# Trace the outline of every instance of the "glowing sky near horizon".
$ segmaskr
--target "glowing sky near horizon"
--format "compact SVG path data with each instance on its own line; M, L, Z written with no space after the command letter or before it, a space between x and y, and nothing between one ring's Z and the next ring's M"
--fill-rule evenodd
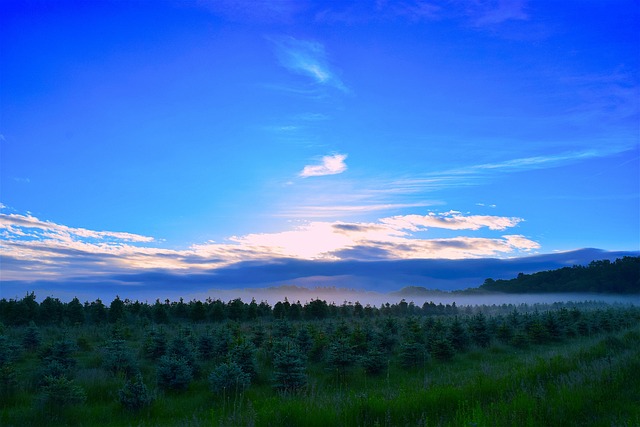
M1 71L0 172L0 279L9 281L62 280L72 277L105 276L142 271L206 272L247 261L265 262L283 258L320 261L497 258L517 257L590 247L611 251L640 250L640 32L640 5L635 1L365 1L272 1L220 0L136 2L132 1L14 1L0 3Z

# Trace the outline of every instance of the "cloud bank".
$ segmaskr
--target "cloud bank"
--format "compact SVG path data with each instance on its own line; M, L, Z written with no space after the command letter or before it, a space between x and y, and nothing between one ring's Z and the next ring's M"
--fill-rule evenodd
M465 215L456 211L449 212L385 217L373 222L318 221L302 222L290 229L271 233L253 233L230 237L223 242L211 241L192 245L185 249L171 249L162 247L162 242L150 237L126 232L98 231L71 227L41 220L29 214L0 214L0 248L2 252L2 280L37 280L45 277L62 279L66 277L82 275L109 275L140 270L161 270L185 273L195 273L219 268L247 261L267 261L281 258L336 261L355 260L362 261L434 258L458 259L523 254L539 248L539 243L519 234L503 233L494 237L460 236L444 238L430 238L426 235L432 229L440 229L471 232L481 229L500 232L518 225L523 219L512 217Z

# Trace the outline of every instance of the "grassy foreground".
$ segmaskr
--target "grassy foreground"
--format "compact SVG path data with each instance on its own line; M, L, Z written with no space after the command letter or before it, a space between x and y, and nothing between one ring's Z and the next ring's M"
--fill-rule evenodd
M379 375L367 375L362 367L356 366L340 371L330 371L322 361L307 363L308 385L296 393L278 393L272 388L270 365L258 355L259 375L246 391L211 392L206 374L196 377L183 392L153 388L156 364L148 359L140 367L143 376L156 396L152 403L136 412L125 410L118 401L118 391L123 386L124 376L110 374L103 369L98 343L105 340L110 332L107 327L49 328L43 331L46 336L62 335L82 344L76 354L77 364L74 382L86 392L86 401L73 405L46 405L37 394L35 373L40 362L37 352L23 354L15 363L16 385L9 393L3 393L0 408L0 425L6 426L334 426L640 426L640 325L622 330L522 348L497 343L485 348L473 348L446 361L427 358L417 366L407 369L390 360ZM142 332L134 328L129 342L142 342ZM213 361L199 368L207 373L215 366ZM22 331L12 331L18 336Z

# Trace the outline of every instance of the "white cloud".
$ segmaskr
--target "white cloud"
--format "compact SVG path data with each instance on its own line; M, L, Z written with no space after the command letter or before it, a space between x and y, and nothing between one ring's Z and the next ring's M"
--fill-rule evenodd
M396 228L417 231L421 229L432 228L440 228L454 230L477 230L483 227L487 227L491 230L502 230L516 226L519 222L523 221L521 218L479 215L464 216L460 212L452 211L440 214L432 213L424 216L416 215L395 216L388 218L383 218L381 222Z
M304 178L309 177L339 174L347 170L347 165L345 164L346 154L332 154L334 155L323 156L321 165L308 165L300 172L299 176Z
M278 37L269 39L275 44L276 52L280 64L294 73L309 77L315 82L319 84L331 86L348 93L348 89L336 74L331 68L328 61L324 46L319 42L297 39L293 37Z

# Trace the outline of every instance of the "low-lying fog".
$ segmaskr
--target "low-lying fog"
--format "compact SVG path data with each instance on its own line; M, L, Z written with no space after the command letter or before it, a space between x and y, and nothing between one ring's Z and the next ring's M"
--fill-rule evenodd
M640 295L582 294L477 294L479 295L442 292L421 292L414 294L401 291L388 293L332 288L277 287L272 288L233 290L215 290L192 296L197 299L205 299L209 297L227 302L236 298L240 298L245 302L250 302L254 297L257 302L266 301L272 305L287 298L290 303L299 301L304 304L314 299L320 299L338 305L358 302L363 305L381 306L386 303L394 304L399 302L403 299L407 302L412 302L417 306L421 306L426 302L449 304L454 302L458 305L477 305L528 304L562 302L596 301L610 303L629 303L640 306Z

